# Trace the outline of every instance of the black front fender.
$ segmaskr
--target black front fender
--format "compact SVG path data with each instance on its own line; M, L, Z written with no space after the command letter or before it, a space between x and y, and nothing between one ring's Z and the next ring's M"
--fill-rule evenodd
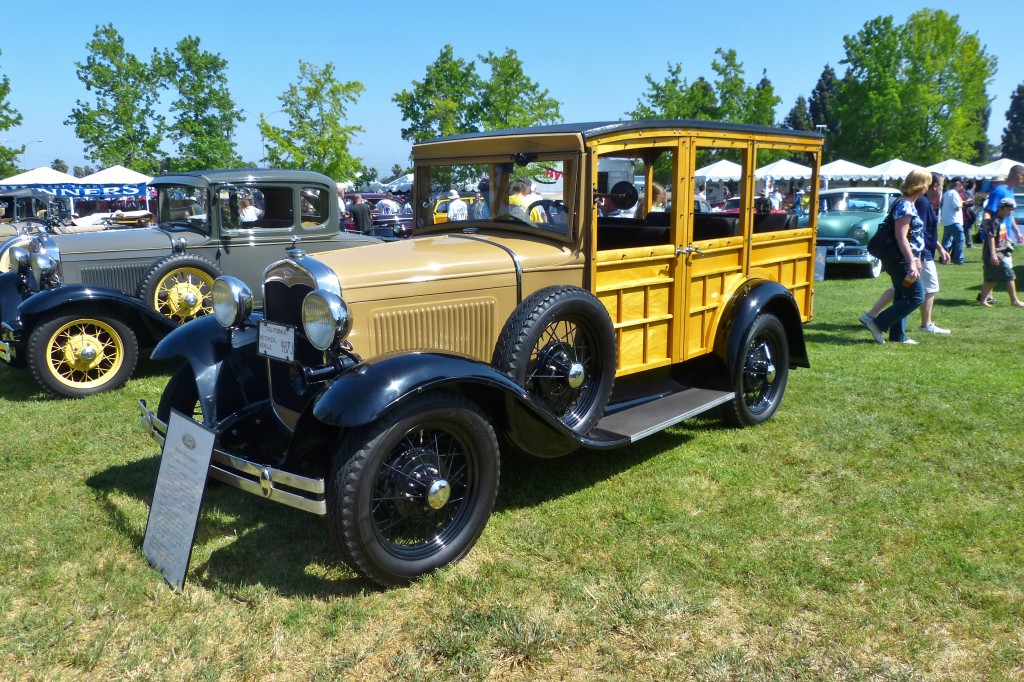
M720 328L715 347L715 353L726 362L728 367L737 367L742 364L745 351L743 344L745 333L757 316L763 312L771 313L780 319L787 334L791 366L810 367L799 309L790 291L776 281L750 281L731 299L725 320Z
M110 288L94 286L70 284L34 293L19 304L18 313L26 336L41 321L63 315L116 317L133 329L141 344L148 345L157 342L176 328L176 324L153 310L137 299Z
M311 413L319 422L341 428L351 428L369 424L407 399L431 390L442 388L462 393L482 407L491 417L497 430L510 432L517 446L539 456L554 456L568 452L583 444L584 440L563 424L537 400L520 386L489 364L459 356L430 352L417 352L388 355L364 362L333 380L315 402Z
M150 356L155 360L181 358L192 368L205 421L209 425L215 425L220 419L229 414L241 404L267 398L265 375L258 370L259 359L256 353L258 334L257 322L263 316L253 314L251 324L242 329L227 330L211 315L195 319L175 329L158 344Z

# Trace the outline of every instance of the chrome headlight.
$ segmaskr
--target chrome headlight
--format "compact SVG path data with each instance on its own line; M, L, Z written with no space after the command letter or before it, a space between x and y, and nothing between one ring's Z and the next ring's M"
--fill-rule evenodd
M55 271L56 263L52 257L45 253L35 253L31 255L31 267L36 281L40 283L49 278Z
M859 241L863 241L868 237L867 230L863 225L857 225L852 228L850 232L851 237Z
M15 246L10 249L8 254L9 262L9 270L16 271L26 272L30 266L31 260L31 255L28 250L20 246Z
M213 286L212 294L214 314L218 322L225 328L238 328L250 317L253 307L253 297L251 291L244 282L234 277L228 276L221 276L216 279Z
M351 331L352 321L348 307L340 297L333 293L320 289L311 292L305 297L302 307L302 321L305 334L310 343L319 350L327 350L347 337Z

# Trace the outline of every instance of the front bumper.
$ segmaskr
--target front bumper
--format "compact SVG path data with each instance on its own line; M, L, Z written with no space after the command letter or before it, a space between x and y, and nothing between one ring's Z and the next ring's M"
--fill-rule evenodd
M826 247L826 263L843 264L872 264L876 259L868 253L866 246L861 245L855 246L851 246L841 242L837 243L823 243L819 242L817 245Z
M321 516L327 514L324 479L303 477L292 473L246 460L219 449L215 446L208 474L210 478L263 498ZM145 400L140 400L140 416L143 426L151 437L162 446L167 432L167 424L161 421L147 406Z

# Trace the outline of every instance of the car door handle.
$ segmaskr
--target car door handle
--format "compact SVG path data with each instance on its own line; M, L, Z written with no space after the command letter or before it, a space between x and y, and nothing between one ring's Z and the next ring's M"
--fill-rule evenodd
M684 248L682 247L678 247L675 253L676 256L685 255L695 254L702 257L706 255L705 253L700 250L699 246L692 244Z

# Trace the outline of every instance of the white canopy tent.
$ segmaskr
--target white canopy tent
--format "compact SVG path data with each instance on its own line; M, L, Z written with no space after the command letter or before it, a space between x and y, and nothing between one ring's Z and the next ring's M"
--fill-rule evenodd
M924 170L924 167L898 159L893 159L870 168L869 170L873 177L881 180L884 182L893 179L903 179L909 174L911 170L918 169Z
M866 180L878 177L868 167L845 160L839 159L822 166L820 170L820 175L825 178L831 180Z
M115 165L110 167L76 180L71 181L83 184L108 185L133 184L149 183L153 178L120 165Z
M707 182L732 181L739 180L742 168L739 164L726 160L720 160L710 165L695 171L694 175L698 178L702 178Z
M967 179L984 177L980 168L955 159L948 159L930 166L925 169L932 172L941 174L948 178L960 178Z
M804 166L791 161L787 159L782 159L755 170L755 178L760 179L770 178L774 180L810 179L812 171L810 167Z
M414 175L411 173L399 177L385 184L384 188L389 191L396 192L405 192L411 190L413 185Z
M46 166L42 166L7 178L0 179L0 185L59 185L80 182L77 178L66 173L63 173Z
M1003 158L978 167L981 173L980 177L987 178L992 178L1005 177L1009 171L1009 169L1015 165L1024 165L1020 162L1005 158Z

